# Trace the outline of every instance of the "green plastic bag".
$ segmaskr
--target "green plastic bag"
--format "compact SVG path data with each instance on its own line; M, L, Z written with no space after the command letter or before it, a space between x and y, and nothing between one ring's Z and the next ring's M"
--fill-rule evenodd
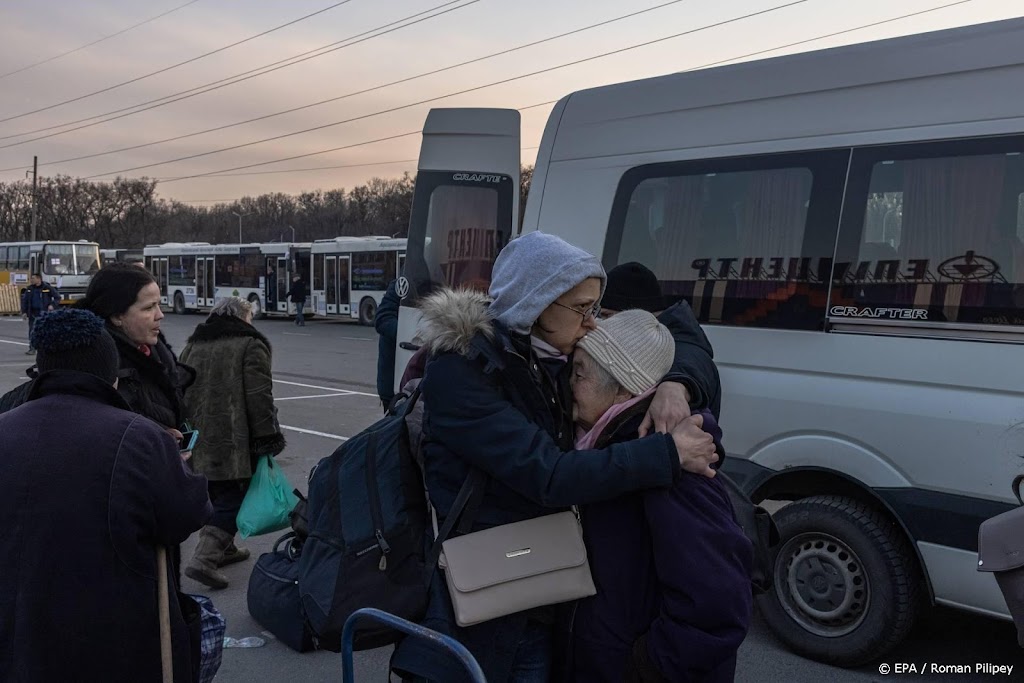
M236 518L237 527L242 538L274 532L289 526L289 514L298 501L289 482L280 468L269 455L260 456L253 477Z

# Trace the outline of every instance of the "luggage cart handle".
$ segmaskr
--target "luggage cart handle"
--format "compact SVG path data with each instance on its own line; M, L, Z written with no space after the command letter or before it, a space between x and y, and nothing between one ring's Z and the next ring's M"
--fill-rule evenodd
M344 624L342 635L343 683L354 683L353 642L358 622L363 621L376 622L411 636L421 638L447 650L457 658L470 675L474 683L487 683L482 669L471 653L459 642L451 637L413 623L387 612L374 608L362 608L351 614Z

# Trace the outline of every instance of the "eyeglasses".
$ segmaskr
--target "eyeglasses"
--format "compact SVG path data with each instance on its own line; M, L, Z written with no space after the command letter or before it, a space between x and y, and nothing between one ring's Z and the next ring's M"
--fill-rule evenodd
M585 311L580 310L574 307L563 304L557 301L551 302L558 306L574 312L575 313L581 315L582 322L584 322L589 318L599 319L601 308L599 303L596 303L590 308Z

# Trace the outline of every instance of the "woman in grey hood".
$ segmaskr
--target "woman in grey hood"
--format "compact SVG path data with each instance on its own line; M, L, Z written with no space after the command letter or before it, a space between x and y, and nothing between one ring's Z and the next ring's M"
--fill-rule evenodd
M424 403L424 437L422 449L426 484L441 524L452 508L456 495L472 470L486 476L483 496L470 524L462 525L474 531L538 517L569 506L610 499L636 490L670 487L683 470L714 477L711 464L717 460L713 439L701 430L698 418L686 418L670 433L655 434L600 450L574 450L567 360L577 341L593 328L606 277L598 259L552 235L532 232L506 245L495 262L490 290L492 302L478 292L441 290L423 300L421 336L431 352L421 387ZM434 573L424 625L453 636L473 652L491 683L548 681L552 665L554 609L549 605L464 628L457 626L441 572ZM466 679L458 663L408 638L397 650L392 666L409 679L452 682Z

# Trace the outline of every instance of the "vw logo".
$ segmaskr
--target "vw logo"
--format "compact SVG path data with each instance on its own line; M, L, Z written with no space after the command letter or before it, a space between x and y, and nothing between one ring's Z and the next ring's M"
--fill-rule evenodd
M408 280L404 275L398 278L396 285L396 293L400 299L404 299L409 293L410 289L410 284Z

